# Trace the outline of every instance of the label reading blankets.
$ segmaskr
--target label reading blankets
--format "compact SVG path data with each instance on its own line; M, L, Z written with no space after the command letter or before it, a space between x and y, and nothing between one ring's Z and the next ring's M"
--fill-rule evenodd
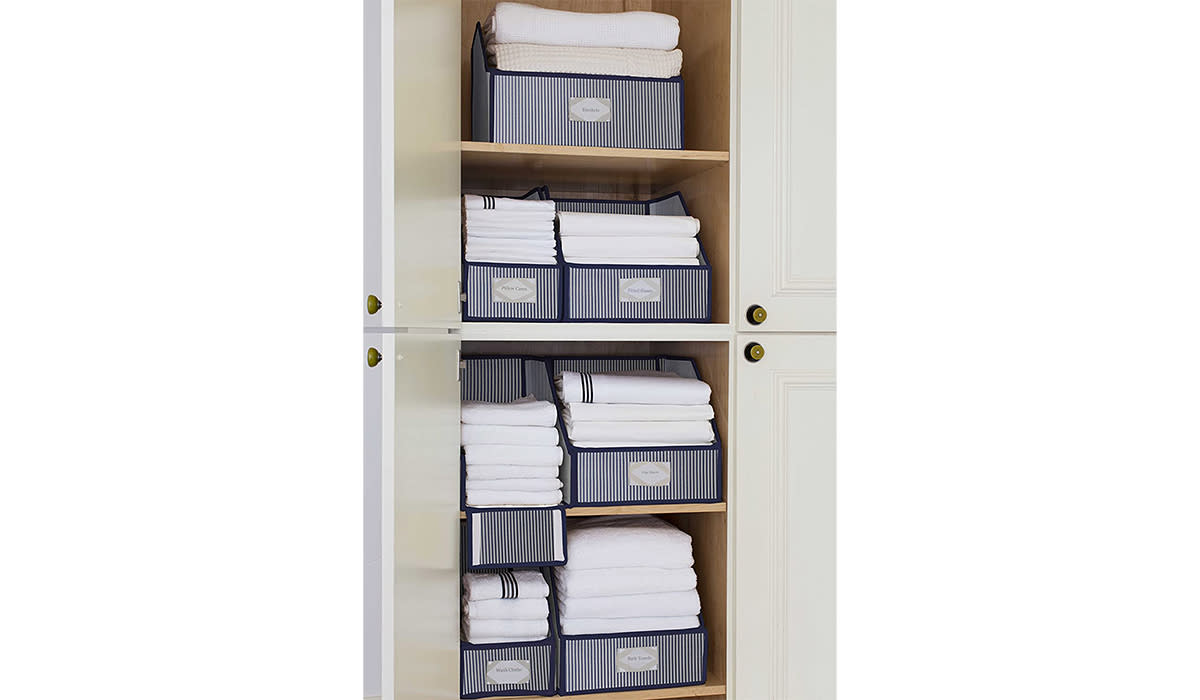
M604 122L612 121L611 100L607 98L579 97L571 97L569 101L569 121Z
M492 303L536 303L537 295L535 278L504 278L498 277L492 279Z
M662 290L662 278L619 278L619 302L661 302Z
M499 660L488 662L485 676L487 685L525 684L530 682L531 676L531 664L529 660Z
M639 648L621 648L617 650L616 663L618 672L637 672L658 670L658 647L643 647Z
M650 487L669 486L671 478L671 466L669 462L660 462L643 461L641 462L629 462L629 486L646 486Z

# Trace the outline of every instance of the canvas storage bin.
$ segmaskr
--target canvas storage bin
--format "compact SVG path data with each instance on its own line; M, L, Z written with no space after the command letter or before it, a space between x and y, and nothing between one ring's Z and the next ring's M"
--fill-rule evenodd
M548 639L532 642L489 644L471 644L465 641L460 643L460 697L465 698L475 698L499 696L524 696L533 695L550 696L556 694L556 655L552 634Z

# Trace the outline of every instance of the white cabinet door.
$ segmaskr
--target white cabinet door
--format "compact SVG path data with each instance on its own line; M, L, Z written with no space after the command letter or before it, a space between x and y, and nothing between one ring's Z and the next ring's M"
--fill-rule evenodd
M836 249L835 240L836 184L835 0L758 0L740 3L740 93L738 122L739 224L737 306L734 313L741 331L835 331ZM768 314L761 326L751 326L745 315L751 305L760 305Z
M368 328L413 326L433 327L457 324L460 317L460 119L460 1L450 0L365 0L364 131L364 323ZM378 299L379 309L370 313L369 296Z
M835 400L835 341L831 335L765 334L738 336L738 353L752 342L762 343L766 355L754 364L739 354L736 373L736 465L733 477L732 517L735 523L735 655L734 697L747 700L833 700L835 696L836 541Z

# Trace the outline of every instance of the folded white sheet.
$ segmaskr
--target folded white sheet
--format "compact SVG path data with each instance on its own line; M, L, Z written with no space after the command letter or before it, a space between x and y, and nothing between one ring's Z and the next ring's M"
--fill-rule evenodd
M618 443L627 442L671 445L688 444L710 444L715 437L711 424L706 421L662 421L652 422L630 421L574 421L566 423L569 437L575 442L601 442Z
M467 229L468 238L484 240L493 239L515 240L554 241L554 233L552 229L536 229L532 227L503 227L481 226L472 226Z
M540 401L530 394L515 401L506 403L475 401L463 401L461 405L461 423L472 424L534 426L550 427L555 425L557 416L554 403L547 401Z
M507 239L495 238L479 238L468 235L465 249L467 254L488 254L525 255L534 257L554 255L556 251L555 241L551 240Z
M555 208L554 202L550 200L519 199L471 194L463 195L465 210L491 210L502 211L506 210L515 211L554 212Z
M468 467L477 465L556 466L563 463L563 449L559 446L482 445L464 445L465 460Z
M679 25L677 18L666 14L640 11L616 13L588 13L553 10L515 2L499 2L484 24L484 31L489 43L522 43L548 45L634 48L668 50L678 45Z
M532 491L501 491L473 490L468 488L466 492L466 501L468 506L477 507L526 506L548 506L557 505L562 502L562 490Z
M478 644L507 642L532 641L543 639L547 637L549 633L548 619L538 620L501 620L465 618L462 625L464 634L469 643Z
M562 414L565 421L679 421L710 420L715 416L710 404L692 405L646 404L602 404L570 403L565 405Z
M549 604L546 598L470 601L463 598L463 613L473 621L484 620L544 620L548 618L549 612Z
M470 424L461 424L461 441L463 445L488 444L535 445L545 445L550 446L557 445L559 441L559 434L557 429L552 427Z
M643 266L696 266L700 265L699 259L694 257L688 258L624 258L602 257L577 257L566 261L572 263L582 265L618 265L630 267Z
M603 634L683 629L691 629L699 627L699 617L694 616L625 618L560 618L563 635Z
M696 217L686 216L642 215L560 211L558 215L560 237L583 236L609 236L626 237L630 236L693 237L700 232L700 222Z
M668 617L698 615L701 610L701 603L697 590L676 592L577 598L569 596L560 595L558 599L559 615L570 618L613 618Z
M682 52L678 49L667 51L661 50L600 47L570 47L512 43L504 44L487 44L486 51L491 63L501 70L509 71L569 73L661 78L670 78L680 75L682 64Z
M531 256L504 254L499 253L477 254L468 253L464 257L467 262L474 262L481 263L485 262L521 265L553 265L557 263L557 258L554 256Z
M555 214L549 211L492 211L467 210L465 219L468 229L475 227L514 228L553 229Z
M467 600L474 601L493 600L505 598L506 594L511 597L526 599L547 598L549 594L549 586L540 572L536 570L510 570L505 571L465 573L462 578L464 593Z
M510 465L468 465L466 469L466 476L467 480L530 479L557 479L560 472L560 466L537 467Z
M563 371L555 381L565 403L667 404L693 405L709 403L711 388L701 380L676 376L641 376L614 374L583 374L572 371Z
M468 477L465 483L465 488L469 491L546 491L563 489L563 482L556 478L512 478L481 480Z
M557 567L553 569L559 594L576 598L674 592L696 589L697 579L694 568L690 567L671 569L649 567L636 567L586 570L574 570Z
M699 256L699 244L696 238L651 236L640 237L618 236L578 236L561 238L564 258L568 260L581 257L588 258L603 257L628 259L645 258L682 258Z
M693 565L691 536L662 519L651 516L613 516L572 522L567 529L567 550L571 553L565 568L570 570L599 569L630 567L686 568Z

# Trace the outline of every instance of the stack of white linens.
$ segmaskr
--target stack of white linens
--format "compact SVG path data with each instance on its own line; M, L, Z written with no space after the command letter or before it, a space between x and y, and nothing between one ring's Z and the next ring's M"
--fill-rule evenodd
M500 2L484 24L487 57L490 63L505 71L591 74L663 78L679 76L682 64L682 52L678 50L679 22L674 16L655 12L587 13L552 10L516 2Z
M598 374L563 371L555 378L556 388L564 405L563 417L568 436L575 446L587 448L699 445L711 444L715 438L710 421L715 413L710 405L711 389L703 380L682 377L670 372L645 372Z
M571 522L568 527L567 544L570 555L566 565L555 569L559 622L565 635L603 634L695 628L699 626L700 601L693 561L691 537L669 523L652 516L619 516Z
M549 587L541 573L535 570L503 570L494 572L463 574L463 605L462 628L463 637L471 644L515 643L542 640L549 636Z
M465 215L465 259L469 262L490 262L552 265L556 263L556 248L554 231L555 205L551 200L526 200L468 194L463 196Z
M556 409L550 401L538 401L531 395L513 402L499 403L464 401L461 408L461 439L465 454L466 470L466 505L474 507L516 506L551 506L561 503L563 483L558 478L563 455L556 426Z
M700 230L700 222L695 217L593 213L585 212L558 212L559 232L564 258L568 263L587 264L662 265L699 265L699 244L696 237Z

